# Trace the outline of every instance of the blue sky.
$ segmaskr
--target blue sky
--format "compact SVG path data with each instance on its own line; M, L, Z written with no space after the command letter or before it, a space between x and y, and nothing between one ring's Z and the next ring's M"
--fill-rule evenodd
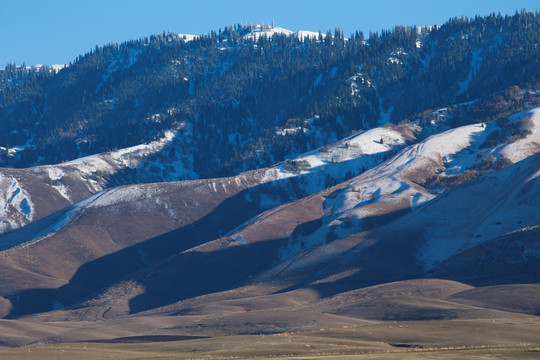
M295 31L302 30L325 31L339 26L347 37L354 30L362 30L366 35L371 31L391 28L397 25L440 25L451 17L464 15L471 17L477 14L484 15L491 13L514 14L516 10L525 8L529 11L540 11L540 0L422 0L411 1L386 0L220 0L216 1L204 0L145 0L2 0L0 6L0 68L10 63L33 65L38 64L58 64L67 63L98 45L135 39L168 30L179 33L204 34L232 24L248 22L255 23L275 21L276 25Z

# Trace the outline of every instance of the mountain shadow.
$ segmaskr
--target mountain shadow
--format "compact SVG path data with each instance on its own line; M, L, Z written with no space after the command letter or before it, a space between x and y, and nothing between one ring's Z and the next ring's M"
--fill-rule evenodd
M263 184L244 190L225 200L211 212L195 222L170 232L131 246L91 261L81 266L66 285L56 289L29 289L20 292L13 297L13 309L7 317L11 318L50 310L56 308L73 305L122 280L133 278L147 288L147 292L158 291L152 272L160 271L157 264L174 255L221 237L262 211L260 198L280 187L282 191L276 196L284 203L302 196L294 191L298 186L295 179L286 180L280 182ZM193 289L186 288L182 291L173 291L173 295L164 298L155 304L163 305L168 301L178 300L185 297L199 295L207 291L216 291L248 277L253 271L271 265L284 238L265 243L243 246L235 246L212 253L204 253L193 251L178 255L184 261L195 269L202 269L199 274L192 272L193 279L189 279L187 283L192 283ZM201 277L223 275L219 269L220 266L240 264L238 258L245 258L250 265L246 269L232 270L229 276L205 285ZM136 300L133 304L133 312L151 306L146 300L141 302L148 305L140 305ZM208 267L214 266L215 272L204 272L204 266ZM161 284L169 289L174 286L174 282ZM167 279L180 275L174 273Z

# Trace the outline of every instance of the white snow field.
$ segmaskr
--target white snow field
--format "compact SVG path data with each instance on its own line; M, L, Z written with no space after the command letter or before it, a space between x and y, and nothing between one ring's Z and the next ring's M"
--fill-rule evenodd
M254 26L252 32L243 36L247 39L252 39L256 41L261 37L266 37L271 38L275 34L280 34L288 36L294 33L289 30L283 28L265 24L259 24Z

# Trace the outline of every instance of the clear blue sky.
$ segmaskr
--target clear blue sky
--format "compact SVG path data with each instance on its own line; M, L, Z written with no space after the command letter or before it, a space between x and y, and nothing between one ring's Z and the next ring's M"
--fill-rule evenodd
M274 18L276 25L295 31L300 30L325 31L339 26L346 36L356 30L362 30L366 35L371 31L392 28L396 25L440 25L451 17L462 16L486 15L490 13L513 14L524 7L529 11L540 11L540 0L532 0L352 0L189 0L0 0L0 68L10 63L33 65L38 64L58 64L67 63L98 45L135 39L168 30L179 33L202 34L238 23L270 23Z

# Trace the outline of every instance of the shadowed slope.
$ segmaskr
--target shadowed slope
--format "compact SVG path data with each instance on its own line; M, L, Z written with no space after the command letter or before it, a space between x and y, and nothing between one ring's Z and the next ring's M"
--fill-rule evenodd
M528 227L475 246L450 258L433 269L429 275L433 277L453 279L466 282L477 286L513 283L534 283L540 281L540 226Z

